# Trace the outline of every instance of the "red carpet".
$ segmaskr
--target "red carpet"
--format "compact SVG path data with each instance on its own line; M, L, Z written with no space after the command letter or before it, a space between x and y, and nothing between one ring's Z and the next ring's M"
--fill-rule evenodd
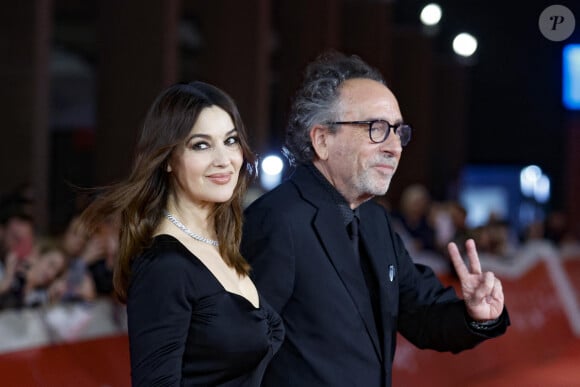
M1 385L9 387L117 387L123 387L130 386L130 377L128 343L126 335L110 337L84 341L71 344L65 344L14 352L0 356L0 365Z
M551 360L541 363L499 372L494 375L465 385L476 387L530 387L534 386L543 387L576 387L580 386L580 340L576 340L567 350L559 356Z

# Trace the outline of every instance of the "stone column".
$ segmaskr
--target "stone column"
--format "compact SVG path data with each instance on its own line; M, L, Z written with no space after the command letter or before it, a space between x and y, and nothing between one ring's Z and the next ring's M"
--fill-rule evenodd
M99 11L98 30L98 73L97 122L95 158L97 184L109 184L128 175L133 157L136 141L146 113L153 100L164 88L177 81L178 45L178 26L180 6L180 0L153 0L146 2L135 0L103 0L98 2Z
M33 0L12 2L4 5L0 16L0 51L2 58L0 62L0 103L2 107L2 138L0 152L0 191L4 193L22 184L30 185L34 198L32 213L42 233L48 225L48 209L50 152L49 119L49 62L52 28L52 0Z
M320 0L316 1L306 0L279 0L274 2L275 10L275 47L274 60L276 97L272 104L274 113L273 126L274 135L281 143L284 138L284 132L291 100L301 80L306 64L311 61L324 50L332 48L336 49L340 48L340 26L341 0Z
M405 27L397 30L394 47L397 57L394 66L394 76L391 83L391 88L398 100L404 121L410 124L414 130L411 142L404 150L399 167L387 196L393 204L397 206L402 190L409 185L415 183L420 183L430 189L432 176L432 158L431 154L434 123L435 73L434 67L435 61L433 46L431 39L422 34L420 30Z
M393 67L396 54L393 50L394 37L393 18L393 5L387 2L374 0L346 0L342 6L341 27L341 49L347 54L357 54L366 62L380 70L389 85L393 76Z
M434 196L438 198L448 198L449 194L456 194L455 189L458 178L466 162L468 142L468 132L467 113L469 109L469 102L470 68L466 65L460 63L454 58L447 57L445 58L437 58L434 77L435 87L433 133L430 144L431 170L431 189Z
M269 118L270 90L271 19L270 0L214 0L200 3L198 8L203 45L200 55L202 79L219 87L228 93L235 100L247 130L253 149L258 152L265 151L269 140L270 124Z
M565 194L565 207L569 221L573 231L580 234L580 200L577 198L580 191L580 114L571 112L566 121L566 127L567 133L566 142L567 146L566 153L566 161L564 177L564 186L567 187Z

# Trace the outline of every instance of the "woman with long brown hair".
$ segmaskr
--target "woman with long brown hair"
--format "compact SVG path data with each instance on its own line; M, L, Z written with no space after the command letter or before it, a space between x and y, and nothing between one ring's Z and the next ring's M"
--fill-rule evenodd
M258 386L267 363L282 342L283 332L281 320L259 295L249 276L249 266L239 252L242 222L242 200L250 180L255 175L255 157L249 148L244 126L233 100L219 88L201 82L171 86L157 97L147 114L137 147L136 157L130 176L98 197L82 214L81 221L90 228L109 216L121 216L120 255L114 271L115 290L119 299L127 304L132 380L134 386L206 385Z

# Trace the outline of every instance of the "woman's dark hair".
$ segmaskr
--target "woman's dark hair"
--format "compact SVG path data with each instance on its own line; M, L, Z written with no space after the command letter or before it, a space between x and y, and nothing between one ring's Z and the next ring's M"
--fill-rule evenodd
M185 142L203 109L212 106L219 107L229 114L238 133L243 156L243 162L236 187L230 200L216 205L211 215L219 244L219 251L225 262L240 274L248 274L249 266L239 251L242 229L242 201L248 185L255 174L255 156L249 148L246 131L235 103L226 93L214 86L201 82L194 82L187 84L176 84L163 91L155 100L146 116L137 146L134 162L130 175L126 180L105 189L104 193L98 196L81 215L81 223L88 230L93 230L104 220L112 216L120 216L120 235L119 256L115 266L113 281L117 297L122 301L126 301L132 260L152 243L153 233L163 217L169 193L172 189L167 167L168 160L174 149Z

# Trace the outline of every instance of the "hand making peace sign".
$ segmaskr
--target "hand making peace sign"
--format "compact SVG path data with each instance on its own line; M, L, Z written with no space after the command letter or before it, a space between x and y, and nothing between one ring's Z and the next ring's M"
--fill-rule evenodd
M501 283L492 272L488 272L482 273L481 267L474 240L469 238L465 244L469 261L469 268L467 267L460 254L456 244L452 242L448 244L448 250L452 261L461 283L462 294L469 316L476 321L485 321L497 319L501 314L504 307L504 296Z

